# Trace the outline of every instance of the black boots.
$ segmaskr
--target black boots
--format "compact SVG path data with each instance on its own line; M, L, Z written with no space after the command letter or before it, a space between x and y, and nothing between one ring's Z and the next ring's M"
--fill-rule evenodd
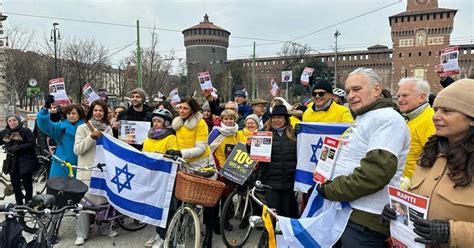
M203 242L203 248L212 248L212 235L213 229L211 224L206 224L206 231L205 236Z

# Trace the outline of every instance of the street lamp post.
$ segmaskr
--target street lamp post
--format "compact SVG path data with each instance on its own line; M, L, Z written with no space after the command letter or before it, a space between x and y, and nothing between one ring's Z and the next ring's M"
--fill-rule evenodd
M338 36L342 35L341 34L337 29L335 33L334 32L335 42L335 52L334 69L334 85L338 84L337 83L337 65L338 57L337 42Z
M59 76L58 64L57 51L57 41L61 39L59 29L60 28L56 27L60 25L57 23L53 23L53 28L51 31L51 36L50 41L52 41L54 45L54 56L55 74L55 78L58 78Z

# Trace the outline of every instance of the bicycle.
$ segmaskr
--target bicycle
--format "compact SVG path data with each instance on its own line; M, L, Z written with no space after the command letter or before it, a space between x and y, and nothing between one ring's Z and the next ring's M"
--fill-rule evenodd
M210 207L214 206L217 202L226 184L221 182L205 178L215 174L214 168L193 169L187 164L185 160L179 157L163 155L173 159L179 163L179 170L176 177L175 197L182 202L181 206L175 212L167 229L164 244L164 248L174 248L195 247L197 248L201 246L201 240L200 223L198 215L202 213L202 209L198 206Z
M27 247L44 248L49 248L53 247L57 240L56 240L55 235L57 234L59 226L57 222L62 220L56 216L63 216L67 211L72 210L75 216L76 215L82 212L93 213L98 209L91 207L78 204L74 204L70 200L67 205L59 209L55 209L55 197L52 195L45 195L37 195L33 197L32 203L30 206L9 204L0 206L0 214L5 215L6 217L6 221L13 221L27 213L36 218L39 227L35 233L32 240L28 243ZM10 235L10 230L2 230L0 232L4 236ZM0 244L9 247L12 245L19 245L17 244ZM40 210L34 208L36 208L42 209ZM8 242L6 239L4 242Z
M252 232L253 228L259 228L263 227L262 216L253 216L253 206L252 201L263 207L266 204L255 195L256 191L261 193L266 189L271 189L271 187L264 185L259 181L256 181L252 189L245 185L245 190L242 190L242 186L236 188L228 197L225 202L222 210L220 226L222 239L226 247L239 248L245 245ZM261 238L259 247L265 244L266 235L266 231L264 231ZM269 209L269 212L276 221L277 217L275 212Z

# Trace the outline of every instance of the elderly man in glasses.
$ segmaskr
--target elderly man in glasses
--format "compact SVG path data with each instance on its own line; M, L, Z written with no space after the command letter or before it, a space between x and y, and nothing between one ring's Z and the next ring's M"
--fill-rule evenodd
M313 103L310 103L307 108L303 115L302 120L304 122L321 122L344 123L352 123L353 119L350 111L347 107L337 104L333 99L333 90L332 86L329 81L322 79L316 83L312 91Z

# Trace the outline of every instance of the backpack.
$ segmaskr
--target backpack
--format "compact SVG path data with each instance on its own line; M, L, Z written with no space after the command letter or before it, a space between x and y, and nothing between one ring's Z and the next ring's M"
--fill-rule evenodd
M0 247L3 248L25 248L27 247L27 243L25 239L22 234L23 229L22 225L19 224L16 218L12 218L6 217L6 220L0 224Z

